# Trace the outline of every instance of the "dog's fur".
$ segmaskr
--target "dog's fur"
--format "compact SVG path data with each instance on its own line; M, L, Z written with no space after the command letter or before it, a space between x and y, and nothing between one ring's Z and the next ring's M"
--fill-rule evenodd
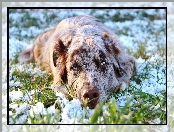
M99 94L97 97L98 98L96 102L88 105L89 107L94 108L96 104L106 97L110 92L119 90L119 89L127 84L132 76L135 68L135 61L133 57L127 54L121 46L118 37L103 24L95 18L90 16L79 16L75 17L69 18L60 22L57 27L46 31L39 35L35 41L32 48L23 51L19 56L19 63L36 61L40 65L48 72L52 72L54 76L54 86L55 90L67 94L67 90L64 85L64 83L72 86L71 91L78 98L82 101L84 101L84 95L86 90L91 89L97 89Z

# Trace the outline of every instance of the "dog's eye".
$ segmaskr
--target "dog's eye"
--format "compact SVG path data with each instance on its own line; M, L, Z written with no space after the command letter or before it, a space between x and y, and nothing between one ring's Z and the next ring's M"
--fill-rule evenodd
M107 64L105 63L107 62L103 61L100 63L102 67L103 66Z
M71 69L74 71L78 71L80 68L81 67L77 64L75 64L71 66Z
M71 69L73 71L73 75L76 76L80 73L81 69L81 66L76 63L74 64L70 67L70 71Z
M78 69L77 65L75 65L71 68L76 71L78 70Z

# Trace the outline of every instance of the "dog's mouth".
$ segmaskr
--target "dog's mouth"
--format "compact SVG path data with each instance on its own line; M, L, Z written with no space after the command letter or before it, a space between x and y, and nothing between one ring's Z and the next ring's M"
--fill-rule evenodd
M98 98L93 98L95 99L87 100L87 105L90 109L94 109L98 103Z

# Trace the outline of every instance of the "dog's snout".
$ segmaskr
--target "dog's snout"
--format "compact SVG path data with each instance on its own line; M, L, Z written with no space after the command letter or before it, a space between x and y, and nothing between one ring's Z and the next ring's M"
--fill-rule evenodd
M95 89L90 89L92 90L88 90L84 93L83 98L85 99L89 98L88 99L98 98L99 96L99 91Z
M91 89L88 89L84 92L83 97L83 101L86 101L87 99L87 106L90 108L94 108L96 105L99 98L99 90L95 88Z

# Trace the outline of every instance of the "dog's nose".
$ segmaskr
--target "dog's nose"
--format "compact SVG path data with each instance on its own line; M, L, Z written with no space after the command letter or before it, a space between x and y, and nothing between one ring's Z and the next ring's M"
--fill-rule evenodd
M96 105L99 98L99 90L95 88L91 89L88 89L84 92L83 97L83 101L86 101L87 99L87 106L92 109L95 108Z

